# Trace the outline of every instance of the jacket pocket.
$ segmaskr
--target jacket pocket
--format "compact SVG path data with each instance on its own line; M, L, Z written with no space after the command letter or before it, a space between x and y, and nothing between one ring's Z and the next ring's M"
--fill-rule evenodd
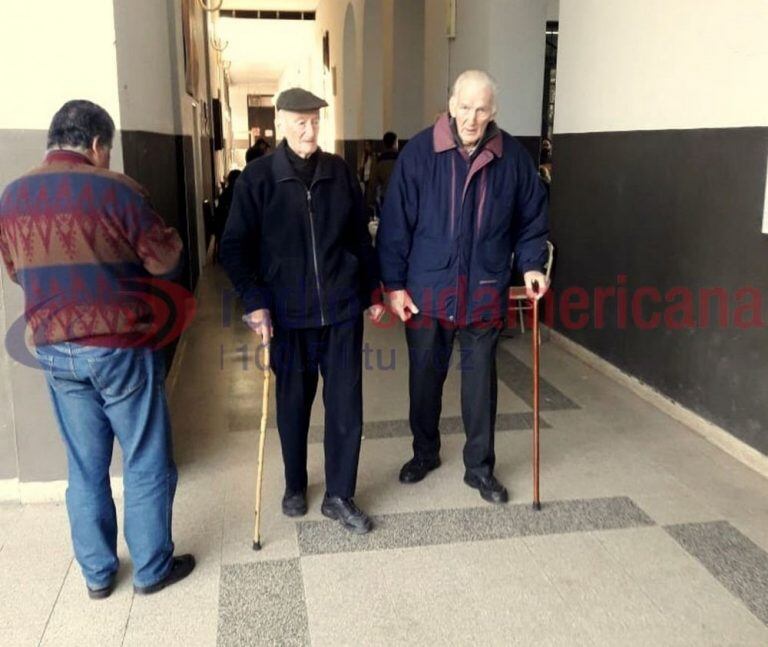
M494 273L500 273L506 270L510 270L512 265L512 251L506 240L492 239L482 242L479 249L481 263L485 270Z
M453 247L452 243L441 239L425 237L417 238L414 241L410 256L410 267L417 271L439 271L447 268L451 265Z
M269 284L273 282L278 274L280 267L280 260L273 260L270 264L266 270L263 275L263 284Z
M359 287L359 260L357 256L349 251L344 250L334 258L333 269L325 278L329 288L349 288L356 291Z

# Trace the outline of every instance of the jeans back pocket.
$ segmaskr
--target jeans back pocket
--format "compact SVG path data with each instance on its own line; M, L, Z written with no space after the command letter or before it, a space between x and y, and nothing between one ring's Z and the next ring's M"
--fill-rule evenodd
M95 387L106 397L125 397L137 391L146 383L151 365L147 361L147 356L151 351L144 349L118 349L113 352L100 357L88 357L87 361L90 371L90 376Z

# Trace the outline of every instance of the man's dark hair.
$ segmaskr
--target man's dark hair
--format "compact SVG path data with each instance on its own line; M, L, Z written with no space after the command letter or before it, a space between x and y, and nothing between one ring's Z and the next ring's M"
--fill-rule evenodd
M106 110L92 102L85 100L72 100L65 103L55 114L48 130L47 147L52 148L71 147L75 148L90 149L94 138L98 136L99 144L111 147L115 130L114 122Z
M383 144L386 149L390 149L394 147L394 146L397 141L397 134L391 131L387 131L383 136L382 140Z
M267 154L270 147L269 143L263 138L258 138L253 145L245 153L246 164Z

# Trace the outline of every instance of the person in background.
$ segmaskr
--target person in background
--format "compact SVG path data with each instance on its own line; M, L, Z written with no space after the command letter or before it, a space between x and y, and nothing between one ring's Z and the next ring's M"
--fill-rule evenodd
M377 157L372 169L366 193L366 201L369 208L375 217L379 216L385 193L398 156L398 141L396 133L389 131L382 137L383 150Z
M552 142L547 137L542 139L539 163L538 171L540 176L547 186L548 191L552 178Z
M369 182L374 159L372 148L370 142L366 141L363 148L363 159L358 173L361 189L364 195L366 193L368 184Z
M264 138L258 138L254 144L246 152L245 156L246 164L265 155L269 154L271 146Z
M228 173L225 185L218 199L215 210L214 227L214 247L213 260L215 264L219 259L221 238L222 238L232 201L235 182L240 175L242 171L234 169Z

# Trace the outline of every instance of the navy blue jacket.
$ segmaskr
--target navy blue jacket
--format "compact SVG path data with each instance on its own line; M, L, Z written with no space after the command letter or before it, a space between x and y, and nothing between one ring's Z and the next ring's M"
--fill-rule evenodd
M295 175L283 143L270 155L251 161L236 181L232 204L220 248L221 260L247 312L268 307L275 324L286 328L311 328L338 323L358 315L371 301L371 294L379 285L378 266L368 230L363 199L359 185L342 157L321 152L310 189Z
M489 124L494 133L471 160L456 143L448 117L444 114L434 126L421 132L411 139L400 154L388 187L377 237L377 248L385 289L392 290L406 288L422 313L439 319L462 324L501 320L506 312L507 292L512 276L512 254L518 271L541 270L545 264L548 228L546 191L529 154L513 137Z

